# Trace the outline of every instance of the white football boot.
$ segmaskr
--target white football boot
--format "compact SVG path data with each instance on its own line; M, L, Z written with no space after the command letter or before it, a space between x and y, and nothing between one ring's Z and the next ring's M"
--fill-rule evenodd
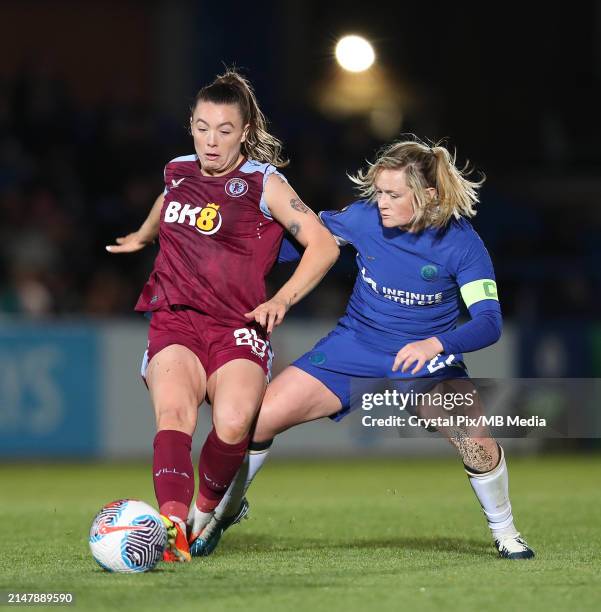
M533 550L528 545L525 540L517 533L499 536L495 541L495 545L499 553L500 557L513 560L534 558L535 554Z

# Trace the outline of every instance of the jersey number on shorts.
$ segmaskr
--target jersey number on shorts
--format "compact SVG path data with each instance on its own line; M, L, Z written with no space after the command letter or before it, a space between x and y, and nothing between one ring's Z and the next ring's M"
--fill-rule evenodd
M259 338L255 329L240 328L234 331L234 336L236 339L236 345L241 346L250 346L252 352L261 358L263 358L267 349L267 342L260 338Z
M440 355L436 355L427 365L428 371L432 374L437 371L447 366L450 366L455 359L455 356L451 353L447 358L447 359L441 362L438 361Z

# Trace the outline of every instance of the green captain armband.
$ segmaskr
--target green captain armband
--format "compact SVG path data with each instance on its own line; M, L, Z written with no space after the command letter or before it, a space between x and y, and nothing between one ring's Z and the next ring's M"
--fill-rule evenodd
M467 283L460 288L461 295L466 307L470 307L475 303L483 300L492 299L498 301L497 285L495 281L491 279L480 279Z

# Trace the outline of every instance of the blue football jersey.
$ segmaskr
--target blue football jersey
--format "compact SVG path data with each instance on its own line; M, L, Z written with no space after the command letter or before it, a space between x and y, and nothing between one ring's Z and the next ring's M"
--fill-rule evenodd
M407 343L442 334L456 329L461 297L472 313L480 306L495 301L498 308L495 277L490 257L480 237L467 219L453 219L443 230L427 229L418 233L412 233L396 228L383 228L376 204L359 200L340 211L323 211L319 214L323 222L341 244L351 243L357 252L358 275L345 315L340 321L341 325L353 329L358 339L383 350L396 351Z

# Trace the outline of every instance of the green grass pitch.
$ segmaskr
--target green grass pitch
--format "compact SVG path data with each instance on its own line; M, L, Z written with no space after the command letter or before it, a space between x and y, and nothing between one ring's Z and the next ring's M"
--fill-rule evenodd
M213 557L176 565L160 564L154 572L136 575L114 575L103 572L90 557L86 536L93 517L102 504L121 497L137 497L155 504L149 466L138 464L48 465L6 464L0 469L0 591L74 592L79 610L241 610L248 611L391 610L597 610L601 609L601 457L509 458L511 493L517 525L538 554L534 561L511 562L497 558L483 518L458 461L422 459L276 462L267 465L251 490L251 518L229 530Z

